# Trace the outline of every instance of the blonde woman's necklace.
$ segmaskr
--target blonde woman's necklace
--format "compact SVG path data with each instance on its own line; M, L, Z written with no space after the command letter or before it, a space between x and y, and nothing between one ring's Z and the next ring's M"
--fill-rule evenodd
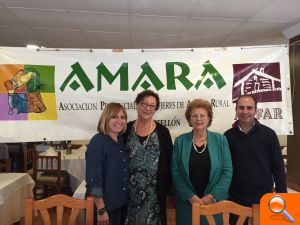
M204 152L207 146L207 141L205 137L204 141L204 145L202 150L200 152L198 149L195 143L197 140L195 136L193 138L192 145L193 143L193 147L196 153L201 154Z
M152 121L151 119L150 126L150 127L147 138L142 144L144 148L145 148L147 144L151 133L152 127ZM137 121L136 119L135 128L135 132L137 135Z

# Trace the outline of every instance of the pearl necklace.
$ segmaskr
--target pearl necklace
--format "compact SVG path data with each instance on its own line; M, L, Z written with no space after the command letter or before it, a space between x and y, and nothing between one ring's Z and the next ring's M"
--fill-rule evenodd
M205 143L204 141L204 146L202 150L200 151L198 150L196 144L195 143L197 140L195 136L193 138L192 145L193 143L193 147L196 153L201 154L204 152L207 146L207 142L206 139L204 139Z
M150 127L148 135L146 141L145 140L142 144L144 148L145 148L147 144L151 133L152 127L152 121L151 119L150 126ZM137 129L137 121L136 119L135 125L134 129L135 127L135 132L137 135L136 129L137 131L136 127Z

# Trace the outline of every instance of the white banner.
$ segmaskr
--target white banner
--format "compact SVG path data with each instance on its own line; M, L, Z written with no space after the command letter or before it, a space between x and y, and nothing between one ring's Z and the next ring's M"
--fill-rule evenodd
M288 46L258 46L253 47L210 48L190 49L124 50L120 52L115 52L111 50L67 49L52 50L46 49L38 51L22 48L0 48L0 142L17 142L65 140L81 140L90 139L96 132L96 127L101 113L105 105L110 102L119 102L124 105L127 110L130 120L134 120L136 116L134 101L137 94L145 89L151 89L159 94L161 102L160 108L155 115L155 119L170 129L173 138L178 135L191 129L185 119L184 114L189 101L199 97L212 102L214 114L212 126L208 129L222 133L230 128L235 118L235 100L241 94L252 94L259 100L257 117L260 122L274 129L278 135L288 135L293 134L293 124L291 102Z

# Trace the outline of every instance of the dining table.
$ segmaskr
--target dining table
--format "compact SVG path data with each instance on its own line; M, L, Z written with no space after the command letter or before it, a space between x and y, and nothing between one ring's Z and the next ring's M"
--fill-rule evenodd
M33 190L35 183L29 174L25 173L0 173L0 225L10 225L17 222L21 220L25 213L25 202L26 198L33 197Z
M45 151L39 154L42 155L57 155L57 151L61 151L61 169L67 171L70 175L70 186L73 193L76 189L85 178L86 165L85 158L85 154L87 147L83 144L80 148L76 149L72 149L71 153L69 154L68 155L66 150L55 150L51 147L50 147Z

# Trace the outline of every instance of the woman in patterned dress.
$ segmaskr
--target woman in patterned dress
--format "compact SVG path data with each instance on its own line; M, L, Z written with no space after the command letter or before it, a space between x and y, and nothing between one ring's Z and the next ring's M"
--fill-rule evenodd
M169 130L164 126L153 120L153 116L159 107L159 96L151 90L147 90L138 94L135 101L138 116L136 120L128 123L125 134L126 148L129 152L130 161L129 170L129 189L128 212L125 222L126 225L167 225L166 214L166 197L170 190L171 183L170 162L172 150L173 146Z

